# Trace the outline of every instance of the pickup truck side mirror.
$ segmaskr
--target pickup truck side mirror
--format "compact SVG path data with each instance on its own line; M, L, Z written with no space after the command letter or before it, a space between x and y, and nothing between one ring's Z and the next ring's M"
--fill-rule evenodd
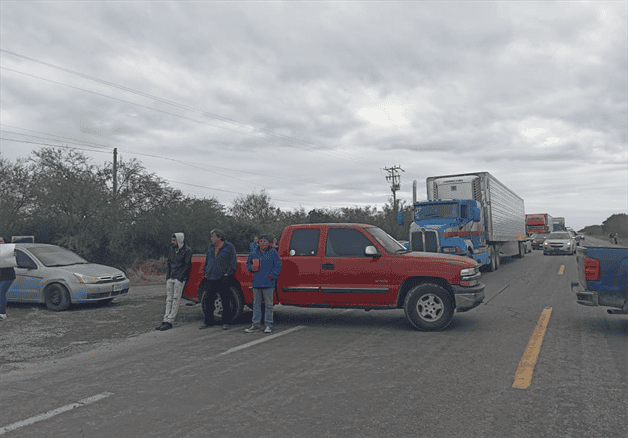
M399 211L397 215L397 222L398 226L404 226L404 213L403 211Z
M378 251L375 246L371 245L370 245L366 247L364 252L365 256L376 257L381 257L381 255Z

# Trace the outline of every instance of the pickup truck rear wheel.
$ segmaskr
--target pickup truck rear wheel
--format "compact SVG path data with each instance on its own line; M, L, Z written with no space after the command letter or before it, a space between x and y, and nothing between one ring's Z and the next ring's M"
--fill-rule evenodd
M411 289L406 297L404 304L405 315L415 328L425 331L437 331L446 328L450 323L453 317L454 307L449 293L441 286L429 283L425 283L416 286Z
M230 286L231 296L231 306L233 317L231 321L223 322L222 313L223 310L222 301L219 294L217 294L214 303L214 322L217 324L230 324L242 314L244 306L244 300L242 295L236 286ZM206 301L201 299L201 304L203 315L206 313Z

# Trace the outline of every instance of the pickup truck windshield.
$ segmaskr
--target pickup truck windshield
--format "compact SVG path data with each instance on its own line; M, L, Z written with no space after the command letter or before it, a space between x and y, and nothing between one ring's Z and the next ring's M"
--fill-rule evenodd
M391 254L395 254L401 252L408 252L408 249L406 248L393 238L384 231L379 228L375 227L367 227L365 230L383 247L387 253Z
M458 203L440 203L438 204L428 204L420 205L416 206L414 212L415 216L415 220L426 220L434 218L457 218L459 214L458 209Z

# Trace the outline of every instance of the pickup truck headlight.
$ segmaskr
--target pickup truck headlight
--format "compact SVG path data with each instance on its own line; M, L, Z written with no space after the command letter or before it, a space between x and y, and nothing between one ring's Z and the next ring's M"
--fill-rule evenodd
M89 276L78 273L74 273L75 277L76 276L80 283L89 284L96 283L100 280L99 279L98 277Z
M460 273L461 285L468 287L477 285L481 276L478 266L470 268L462 269Z

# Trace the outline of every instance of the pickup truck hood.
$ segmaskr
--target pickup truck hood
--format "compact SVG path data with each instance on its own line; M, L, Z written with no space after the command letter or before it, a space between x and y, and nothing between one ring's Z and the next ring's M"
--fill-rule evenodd
M412 252L408 252L410 253L401 254L402 257L409 257L425 259L432 260L439 260L443 262L456 265L462 268L469 268L479 265L476 261L465 257L454 255L438 253Z

